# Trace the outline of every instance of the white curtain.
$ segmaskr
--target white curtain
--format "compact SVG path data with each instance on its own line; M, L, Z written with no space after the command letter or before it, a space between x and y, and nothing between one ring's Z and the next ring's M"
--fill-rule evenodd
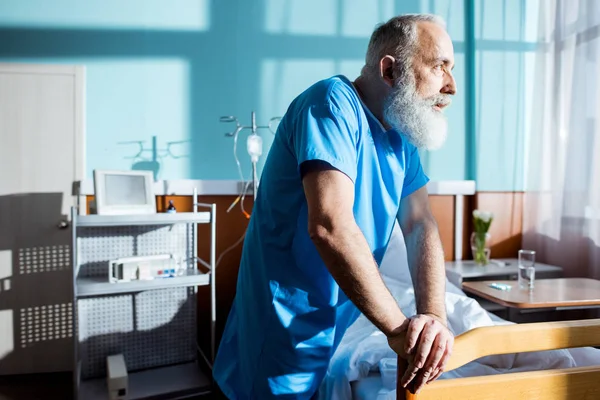
M539 47L536 57L532 119L525 146L526 190L524 208L524 228L523 247L537 250L537 259L562 266L566 276L579 276L600 279L600 0L540 0Z

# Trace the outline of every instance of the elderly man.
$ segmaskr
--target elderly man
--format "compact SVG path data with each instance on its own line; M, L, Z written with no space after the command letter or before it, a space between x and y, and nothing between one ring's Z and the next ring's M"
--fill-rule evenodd
M333 354L346 330L362 312L386 335L391 347L410 364L401 384L412 383L417 390L440 375L452 349L453 336L446 326L444 260L436 223L430 212L426 187L428 179L422 170L417 148L432 149L440 147L445 139L447 124L442 112L455 92L453 46L442 21L430 15L405 15L394 18L377 28L369 42L364 69L354 83L340 75L316 83L293 101L281 122L268 156L244 244L235 300L230 313L214 367L214 376L221 390L229 399L309 399L315 395ZM378 270L396 218L405 237L412 280L416 291L418 315L406 317L384 284Z

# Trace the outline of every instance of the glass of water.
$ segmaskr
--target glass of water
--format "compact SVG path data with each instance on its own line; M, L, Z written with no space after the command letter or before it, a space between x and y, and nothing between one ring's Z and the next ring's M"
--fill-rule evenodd
M535 274L535 251L531 250L519 250L518 255L518 266L519 270L518 277L518 284L521 289L533 290L534 286Z

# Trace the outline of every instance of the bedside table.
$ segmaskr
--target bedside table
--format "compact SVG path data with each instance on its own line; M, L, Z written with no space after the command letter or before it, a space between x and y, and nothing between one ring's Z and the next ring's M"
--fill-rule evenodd
M509 280L516 281L518 276L518 259L514 258L508 258L506 259L493 259L491 263L485 266L477 266L473 260L450 261L445 263L446 273L449 281L459 288L462 288L462 282L498 280ZM472 293L466 292L466 294L475 299L486 311L493 312L506 319L513 320L513 316L508 308ZM564 270L560 267L536 262L535 267L535 279L550 279L561 278Z

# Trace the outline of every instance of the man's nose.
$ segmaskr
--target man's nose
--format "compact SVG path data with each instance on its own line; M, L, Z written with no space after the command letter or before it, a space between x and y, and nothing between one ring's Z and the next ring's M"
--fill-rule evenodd
M443 87L441 92L445 94L454 95L455 95L457 91L456 86L456 82L452 73L448 72L446 75L446 81L444 87Z

